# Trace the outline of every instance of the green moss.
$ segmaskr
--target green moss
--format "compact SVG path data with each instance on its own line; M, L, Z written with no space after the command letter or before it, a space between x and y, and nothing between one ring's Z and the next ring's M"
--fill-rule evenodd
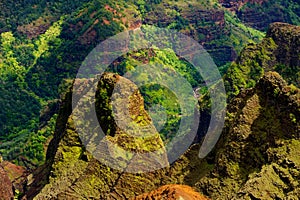
M293 123L297 123L297 121L296 116L292 113L290 113L290 118Z
M274 59L276 61L275 55L275 51L278 47L272 38L264 38L262 42L256 45L250 44L243 49L236 62L233 62L229 67L224 77L226 90L230 100L234 96L235 96L239 93L241 89L251 88L255 86L257 82L263 75L265 71L269 71L273 66Z

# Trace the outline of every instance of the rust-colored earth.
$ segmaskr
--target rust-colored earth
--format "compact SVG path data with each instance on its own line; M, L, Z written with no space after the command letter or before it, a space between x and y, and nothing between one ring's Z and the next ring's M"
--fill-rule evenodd
M7 173L5 171L1 165L0 166L0 196L1 194L0 199L9 199L13 198L12 183L9 178Z
M165 199L172 200L208 200L208 198L207 198L195 191L189 186L185 185L181 185L169 184L171 185L166 185L161 187L156 190L146 193L143 194L133 198L132 200L148 200L146 199L159 200Z

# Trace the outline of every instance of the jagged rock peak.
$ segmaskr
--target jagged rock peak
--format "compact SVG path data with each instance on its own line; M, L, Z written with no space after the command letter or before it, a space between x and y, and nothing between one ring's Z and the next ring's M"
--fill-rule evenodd
M278 88L277 87L281 89L288 85L287 84L285 80L281 77L279 73L275 72L266 72L264 76L260 79L258 83L258 87L265 87L266 89L266 86L276 89L274 88Z

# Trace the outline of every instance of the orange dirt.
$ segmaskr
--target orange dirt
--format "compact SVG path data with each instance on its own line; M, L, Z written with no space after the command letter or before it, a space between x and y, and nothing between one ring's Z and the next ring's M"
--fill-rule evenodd
M13 180L17 179L23 175L26 171L23 167L19 166L16 165L7 161L3 161L2 164L2 165L4 169L7 173L9 177L12 180L10 181L15 181Z
M149 199L156 200L166 199L171 200L176 200L180 199L187 200L207 200L209 199L200 194L196 192L189 186L183 185L178 185L172 184L170 185L166 185L159 188L158 189L148 193L145 193L136 197L135 197L131 200L145 200Z

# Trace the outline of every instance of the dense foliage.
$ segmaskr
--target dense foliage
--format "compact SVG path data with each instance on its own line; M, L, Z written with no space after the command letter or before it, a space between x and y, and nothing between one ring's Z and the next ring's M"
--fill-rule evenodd
M243 18L221 7L216 0L190 1L148 0L112 2L107 0L62 1L46 0L39 1L33 0L28 1L22 0L13 1L5 0L0 2L0 37L0 97L0 152L5 159L13 160L24 166L24 161L33 165L43 162L44 157L44 145L54 129L55 114L58 104L54 99L59 99L65 88L65 80L74 78L81 63L91 50L101 41L123 30L136 28L143 24L148 24L178 30L192 37L206 48L220 68L221 73L225 73L230 63L247 43L260 41L265 34L242 23ZM160 94L169 92L165 89L151 85L140 89L149 105L145 105L147 109L153 104L159 103L168 109L168 125L162 129L164 137L169 138L168 134L172 128L176 128L175 124L180 122L176 114L179 108ZM192 86L196 88L202 84L201 79L187 62L178 58L174 53L165 51L157 51L148 63L158 62L165 66L169 65L177 66L176 70L188 80ZM299 13L298 2L288 1L288 10L283 9L284 13L288 12ZM119 64L119 68L130 68L134 59L129 55ZM247 66L254 64L250 71L253 76L259 76L255 71L261 72L261 68L255 68L257 60L242 65L249 70ZM233 79L234 84L241 82L245 83L238 76ZM143 57L144 52L136 52L136 57ZM297 23L298 18L294 17L291 22ZM282 70L288 75L293 72ZM277 68L285 68L278 64Z
M48 121L54 113L53 110L44 108L53 107L53 99L59 98L59 91L64 91L64 79L75 77L77 68L79 67L82 60L93 46L89 44L77 44L76 39L83 33L76 33L76 35L70 35L68 31L71 22L74 22L82 10L76 10L73 2L70 7L67 2L48 2L49 8L54 9L57 13L53 12L56 17L54 22L41 34L34 38L27 38L19 32L15 32L17 28L7 26L3 29L12 30L1 34L0 68L1 78L0 76L1 86L0 91L1 96L0 127L0 153L7 159L17 161L19 164L31 167L38 163L42 163L45 157L44 145L54 131L55 121ZM94 29L100 30L101 34L94 42L100 41L122 30L117 23ZM84 15L88 21L90 15L98 7L108 2L95 2L89 2L89 11ZM21 24L31 22L33 19L25 17L28 21L18 20L19 15L13 15L9 24L15 26L15 21ZM57 18L61 15L70 11L75 13L67 17ZM109 13L105 8L98 10L100 16ZM49 15L39 11L40 15L46 18ZM83 2L77 1L77 5L84 6ZM27 3L28 10L33 4ZM90 26L86 26L82 31L86 31ZM41 116L50 115L44 119ZM43 6L43 1L39 3ZM5 6L11 6L9 3ZM39 16L37 13L35 19ZM19 6L18 2L15 6Z
M251 1L247 3L239 10L237 14L240 19L248 25L254 28L261 30L267 30L269 24L275 22L286 22L291 24L300 25L300 6L298 0L269 0L265 1L262 1L262 3L252 3Z

